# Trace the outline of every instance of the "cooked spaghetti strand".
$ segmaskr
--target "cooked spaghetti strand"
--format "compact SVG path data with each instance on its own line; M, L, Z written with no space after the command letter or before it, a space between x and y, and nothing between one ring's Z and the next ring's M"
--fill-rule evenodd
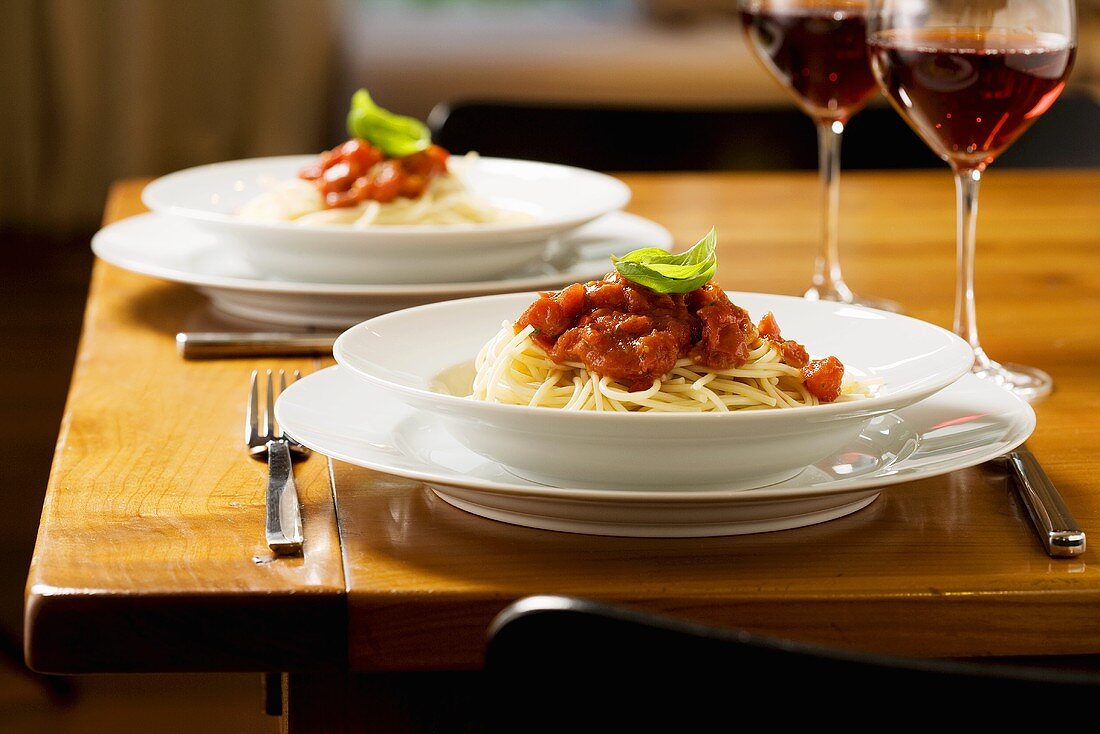
M511 322L504 322L499 333L485 345L475 361L476 373L471 398L485 401L569 410L589 410L623 412L723 412L749 409L786 408L816 405L821 402L804 387L799 370L783 363L775 349L765 339L757 339L749 353L750 361L735 369L713 369L682 358L664 379L655 379L648 388L635 391L609 377L595 374L575 363L555 363L543 349L532 340L533 328L529 325L516 332ZM863 395L859 385L848 383L840 399L855 399Z

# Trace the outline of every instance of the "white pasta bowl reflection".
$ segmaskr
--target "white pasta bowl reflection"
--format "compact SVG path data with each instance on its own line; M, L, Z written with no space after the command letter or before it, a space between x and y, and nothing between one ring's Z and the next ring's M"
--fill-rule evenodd
M540 264L558 237L628 204L630 188L611 176L574 167L531 161L494 158L452 159L452 168L472 197L503 214L500 222L447 224L378 224L358 227L352 224L265 220L241 215L248 207L277 187L296 181L300 169L318 158L308 155L230 161L191 168L158 178L143 189L143 203L156 213L176 217L221 240L264 276L298 282L395 284L434 283L487 280Z
M852 440L873 417L898 410L944 389L970 370L973 356L966 342L943 328L905 316L849 305L767 294L731 292L727 295L756 321L769 311L775 314L785 337L803 343L812 357L835 355L843 362L849 375L872 387L869 398L799 407L702 413L658 413L574 411L477 401L467 397L474 378L473 360L484 345L500 331L503 320L516 320L538 294L509 294L443 302L392 313L363 322L343 333L333 346L336 361L362 379L382 387L412 407L431 414L463 445L523 478L553 486L575 488L651 490L751 489L787 480Z

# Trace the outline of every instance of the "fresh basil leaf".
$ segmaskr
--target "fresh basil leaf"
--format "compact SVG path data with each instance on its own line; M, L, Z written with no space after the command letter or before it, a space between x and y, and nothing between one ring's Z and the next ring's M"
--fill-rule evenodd
M675 265L664 263L652 263L644 264L651 270L667 278L676 280L691 279L697 277L706 270L714 271L714 263L704 262L696 265Z
M677 256L671 254L664 250L657 248L642 248L631 252L621 258L612 257L613 261L617 262L622 261L643 263L668 262L674 260Z
M626 278L659 293L686 293L703 286L712 278L716 269L716 233L713 227L708 234L689 250L678 255L673 255L659 248L644 248L630 252L621 258L611 257L617 271Z
M686 265L714 260L715 256L717 238L715 228L712 227L708 234L695 245L687 251L679 256L677 256L682 259L677 263Z
M647 267L638 263L621 261L616 263L616 270L628 280L660 293L671 292L664 290L666 286L675 284Z
M414 118L394 114L378 106L365 89L360 89L352 96L350 109L347 118L347 128L350 136L366 140L390 157L400 157L410 155L427 149L431 143L430 131L425 124Z
M705 285L713 276L715 267L711 266L702 272L691 278L685 279L672 279L656 271L649 266L638 263L620 261L616 266L617 271L631 281L662 294L677 293L688 293Z

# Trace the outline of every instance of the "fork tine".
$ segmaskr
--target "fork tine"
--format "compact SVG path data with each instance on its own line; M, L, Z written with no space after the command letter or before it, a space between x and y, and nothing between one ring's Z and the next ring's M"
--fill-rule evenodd
M259 400L258 393L259 389L258 380L258 371L252 370L250 380L250 397L246 413L246 443L251 446L255 444L258 439L258 420Z
M267 388L264 421L264 434L269 440L276 437L273 411L274 405L273 372L270 368L266 373Z

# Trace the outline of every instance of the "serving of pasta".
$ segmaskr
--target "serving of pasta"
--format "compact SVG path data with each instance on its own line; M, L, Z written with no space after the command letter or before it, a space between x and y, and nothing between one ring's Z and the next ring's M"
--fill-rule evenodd
M245 204L237 213L244 219L265 222L293 222L304 225L334 225L360 228L389 225L470 225L530 220L529 216L519 212L500 210L471 192L461 177L461 168L475 163L478 157L472 153L455 160L445 148L432 143L428 129L420 121L392 113L377 106L364 89L353 95L348 120L349 140L321 154L298 172L298 179L271 181L266 190Z
M249 201L238 213L240 217L254 221L293 222L303 225L339 225L357 228L391 225L444 225L483 224L528 221L530 216L520 212L497 208L471 192L462 180L460 172L462 165L476 163L477 154L468 154L457 161L448 158L447 168L442 174L434 176L417 196L397 196L385 201L374 198L365 198L338 206L327 206L324 191L312 180L303 178L269 182L268 190Z
M714 280L714 231L685 255L675 256L653 248L636 251L616 263L617 270L600 280L542 293L515 322L507 321L478 354L471 398L482 401L569 410L668 412L722 412L770 408L795 408L867 397L866 386L846 377L844 365L834 355L812 360L803 345L782 336L774 315L768 312L755 324L744 309L733 303Z
M476 374L471 397L483 401L571 410L683 412L725 412L734 410L801 407L866 397L866 386L845 377L844 365L834 357L811 361L799 344L779 337L777 327L768 336L744 317L743 359L709 364L700 361L700 355L674 356L670 350L662 365L655 360L649 373L619 366L631 361L630 349L637 349L639 356L647 352L646 336L660 338L643 323L637 325L648 330L616 346L594 340L591 328L584 335L564 337L581 345L584 361L574 358L554 359L566 350L555 349L561 337L548 349L539 338L539 328L530 323L506 322L475 359ZM617 316L609 314L588 321L588 327L603 321L597 328L618 329L634 319L621 313ZM775 323L770 313L763 318L764 329Z

